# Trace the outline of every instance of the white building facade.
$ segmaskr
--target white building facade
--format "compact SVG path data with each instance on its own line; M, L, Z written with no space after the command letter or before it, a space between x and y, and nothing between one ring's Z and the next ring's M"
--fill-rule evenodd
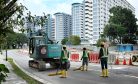
M55 22L53 18L52 19L52 15L48 14L47 16L47 20L44 28L44 32L45 30L47 34L49 39L54 40L55 40Z
M80 36L80 38L83 38L83 30L82 32L83 28L83 4L81 3L73 3L72 6L72 34L75 35Z
M72 10L73 24L73 32L75 33L72 34L76 34L80 36L81 38L81 44L96 44L98 40L99 38L100 40L100 35L103 34L104 27L108 24L110 14L109 10L113 7L117 6L121 6L121 7L130 9L134 14L135 12L135 8L129 3L125 0L83 0L82 4L83 6L83 10L82 8L83 13L78 11L77 7L76 9L77 10L73 9L73 7L75 8L75 5L72 5ZM76 17L79 18L77 15L79 15L78 13L80 13L80 17L81 18L82 16L81 15L83 15L83 28L81 27L74 27L74 24L79 24L77 23L82 22L78 19L73 19L76 18ZM78 34L74 32L77 32L78 31L81 30L81 35L80 33ZM79 28L81 29L76 29Z
M55 15L55 40L59 42L60 44L62 40L63 39L67 37L70 37L72 34L72 19L71 15L63 13L57 13L53 14Z
M93 24L92 22L93 30L93 43L96 44L98 39L99 39L101 34L103 34L103 31L106 24L107 26L109 19L110 14L109 10L113 7L117 6L121 6L121 7L130 9L133 13L135 12L135 8L129 3L125 0L92 0L92 4L93 2L92 7L92 11L93 9L92 15L93 19L92 20Z
M92 44L93 42L92 43L93 38L92 25L92 0L84 0L83 3L83 30L84 36L82 37L85 37L81 40L81 44Z

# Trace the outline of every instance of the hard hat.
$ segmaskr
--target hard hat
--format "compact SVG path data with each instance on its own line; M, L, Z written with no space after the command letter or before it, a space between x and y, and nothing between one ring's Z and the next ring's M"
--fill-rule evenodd
M63 47L66 47L66 45L63 45Z

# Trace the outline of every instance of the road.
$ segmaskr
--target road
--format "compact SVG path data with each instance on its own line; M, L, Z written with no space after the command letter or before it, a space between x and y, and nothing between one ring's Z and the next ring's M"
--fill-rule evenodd
M99 76L101 72L100 64L89 63L89 70L87 71L74 71L72 70L76 68L81 66L81 62L71 62L71 68L70 68L68 73L68 77L64 79L65 78L59 78L59 74L58 76L48 76L49 72L50 73L56 72L56 70L52 70L48 69L45 71L41 71L41 72L33 68L28 67L28 60L30 59L27 53L21 52L20 52L17 50L9 50L8 53L8 57L12 57L15 60L18 65L28 72L36 76L53 84L138 84L138 67L136 66L119 65L109 65L109 76L108 78L104 78ZM47 65L49 68L48 64Z

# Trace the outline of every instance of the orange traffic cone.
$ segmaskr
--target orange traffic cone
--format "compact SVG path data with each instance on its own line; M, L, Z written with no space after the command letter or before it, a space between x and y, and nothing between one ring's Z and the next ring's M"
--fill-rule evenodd
M126 59L123 60L123 65L126 65Z
M129 65L132 65L132 61L130 56L129 63Z
M119 65L119 58L117 56L115 63L117 65Z

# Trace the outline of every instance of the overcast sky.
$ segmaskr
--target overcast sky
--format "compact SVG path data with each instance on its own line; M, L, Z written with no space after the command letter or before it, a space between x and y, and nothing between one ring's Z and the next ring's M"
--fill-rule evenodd
M77 2L81 3L83 0L20 0L20 2L24 5L30 10L33 15L42 15L44 11L46 14L53 14L57 12L62 12L66 13L71 14L71 4ZM136 18L138 18L138 0L127 0L131 5L135 7L135 10Z

